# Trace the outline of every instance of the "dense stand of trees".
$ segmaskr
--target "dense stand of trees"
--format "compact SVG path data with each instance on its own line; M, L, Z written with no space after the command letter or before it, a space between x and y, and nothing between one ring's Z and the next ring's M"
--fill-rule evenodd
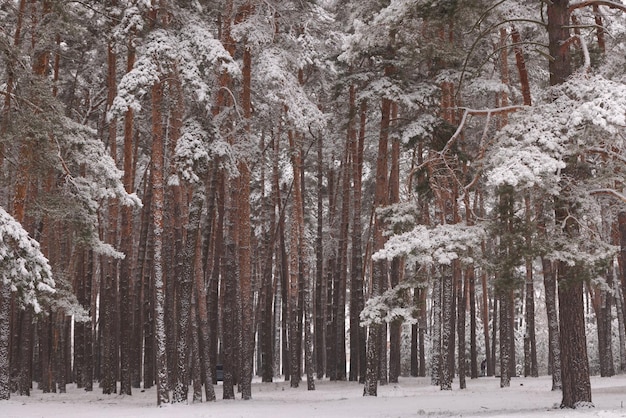
M311 391L317 378L363 382L365 396L376 396L378 386L406 376L427 376L443 390L471 385L484 358L486 375L498 375L504 388L515 375L553 374L553 390L563 390L562 407L591 403L590 372L608 376L626 370L626 297L626 215L623 177L626 170L626 5L608 1L517 2L396 0L386 1L216 1L126 0L97 1L15 0L0 4L0 110L0 203L12 216L0 212L0 399L30 392L33 382L44 392L64 391L68 383L109 394L157 386L157 403L187 402L191 386L194 401L215 400L216 365L223 366L222 397L251 399L254 374L265 382L284 377L296 388L304 375Z

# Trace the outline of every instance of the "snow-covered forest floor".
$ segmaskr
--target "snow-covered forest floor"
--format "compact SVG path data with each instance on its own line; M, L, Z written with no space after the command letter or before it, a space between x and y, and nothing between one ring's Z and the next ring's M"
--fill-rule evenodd
M219 399L215 402L184 405L170 405L157 409L155 389L143 391L135 390L133 396L103 395L97 390L88 393L69 384L67 394L45 394L35 389L30 397L13 396L10 400L0 403L0 418L56 417L69 418L84 418L111 417L122 418L145 417L156 418L167 417L220 418L243 417L418 417L422 416L435 417L553 417L557 418L584 417L626 417L626 374L609 378L592 377L593 399L595 408L564 410L558 408L562 393L550 391L551 378L547 376L536 378L514 378L510 388L500 389L498 378L486 377L467 381L467 390L459 390L456 385L454 391L443 391L429 384L429 378L401 378L399 383L379 387L378 397L362 397L362 385L352 382L316 381L316 391L307 391L305 381L296 389L290 389L289 382L263 383L253 382L253 399L249 401L237 400L226 401ZM216 394L221 397L221 386L217 386Z

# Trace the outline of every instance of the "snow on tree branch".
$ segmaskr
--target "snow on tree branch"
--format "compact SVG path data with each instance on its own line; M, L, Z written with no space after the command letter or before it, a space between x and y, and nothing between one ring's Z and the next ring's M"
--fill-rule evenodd
M179 72L185 89L189 91L196 100L209 106L211 101L210 93L212 88L210 81L216 78L216 74L221 71L226 71L233 77L238 77L242 74L239 66L225 49L221 42L213 37L212 33L200 23L190 19L183 31L176 33L160 29L152 31L147 37L145 43L138 48L139 56L132 70L125 74L119 83L116 97L107 115L108 119L122 115L129 109L138 112L141 108L141 100L155 83L162 81L176 68Z
M418 310L413 301L410 290L421 285L418 283L406 282L385 291L382 295L368 299L365 304L364 308L360 314L360 326L367 326L374 324L388 323L396 321L400 321L411 324L417 323L418 318L417 316Z
M626 85L597 76L579 74L567 82L548 91L543 104L522 110L513 115L509 123L497 136L497 142L489 154L488 159L490 168L487 173L488 182L496 186L505 184L528 187L535 185L541 185L555 194L559 192L556 183L561 169L565 168L565 159L569 156L587 151L593 151L608 136L615 136L623 132L626 127Z
M217 159L222 167L233 177L237 177L239 174L233 148L229 143L221 138L216 129L212 133L204 127L200 122L194 119L188 119L183 126L183 133L181 137L178 141L175 150L178 173L182 180L191 183L196 183L200 182L208 167L209 162Z
M5 286L10 286L11 291L15 293L20 304L24 306L32 306L36 313L41 312L40 297L43 293L51 294L55 292L55 284L48 261L41 252L39 243L30 237L20 224L0 206L0 278Z
M373 254L372 259L377 260L391 260L397 257L406 256L421 265L449 265L456 259L469 263L474 260L468 255L468 251L473 247L479 246L486 233L480 225L469 226L465 224L446 224L433 227L419 225L407 232L391 236L385 244L384 248Z
M287 115L298 130L307 133L310 129L321 130L326 126L327 118L318 107L316 103L312 102L294 74L290 69L289 61L284 52L274 48L268 48L260 52L257 74L262 74L264 78L263 83L269 85L265 98L270 101L287 107Z

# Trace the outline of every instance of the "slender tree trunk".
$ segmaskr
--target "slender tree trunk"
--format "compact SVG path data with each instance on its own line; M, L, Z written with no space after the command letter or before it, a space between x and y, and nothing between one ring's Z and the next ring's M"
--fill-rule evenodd
M386 206L388 196L386 192L387 182L387 157L390 121L392 102L384 97L382 101L380 130L377 157L374 208ZM367 357L366 374L364 390L364 396L377 396L378 379L380 375L381 339L386 339L386 333L382 324L372 323L369 327L369 332L367 344ZM370 292L370 297L375 297L380 295L387 277L387 265L385 260L378 260L373 262ZM380 250L384 247L385 239L383 235L383 221L375 215L374 226L374 233L373 252ZM388 67L385 72L387 75L391 73L392 69Z
M196 310L197 299L195 289L191 299L191 353L191 370L190 378L193 383L193 394L192 403L202 403L202 385L205 380L203 377L203 368L201 364L200 351L200 334L195 330L199 330L197 308ZM198 240L198 244L195 249L196 253L202 251L200 239ZM201 269L202 263L194 263L194 269L199 266ZM200 257L194 256L194 259L200 259ZM194 276L198 274L194 270Z
M209 276L208 291L209 291L207 300L208 306L209 328L210 332L209 337L209 348L210 360L212 365L224 364L224 358L218 352L218 343L220 335L221 326L224 319L224 312L220 308L220 288L224 288L224 280L219 281L223 271L222 261L225 249L224 242L225 212L225 180L223 170L220 169L215 173L213 181L215 185L216 195L217 217L215 229L213 263L212 270L206 272ZM215 374L213 377L213 383L217 383Z
M0 400L9 400L11 391L10 388L10 368L9 364L10 354L10 321L11 293L10 286L6 283L4 277L0 277Z
M441 299L442 311L441 352L440 379L439 385L441 390L452 390L453 371L450 365L453 361L453 348L451 351L451 344L453 344L453 338L454 328L453 324L454 310L454 282L453 267L445 266L441 266L441 274L442 288Z
M619 305L622 311L622 322L624 326L620 328L620 335L626 334L626 309L623 307L626 307L626 229L626 211L619 211L617 218L618 240L620 249L618 259L619 262L620 292L621 297ZM624 352L624 356L621 356L620 364L623 365L622 370L626 367L626 352ZM621 351L626 351L626 347L622 345L620 346L624 349Z
M367 101L363 100L360 105L360 119L358 140L352 142L353 192L352 252L350 291L350 370L349 380L363 383L365 379L366 345L367 336L365 327L360 326L360 313L364 307L364 289L362 243L362 185L363 155L366 129Z
M134 247L132 209L128 204L121 207L121 232L120 249L126 256L120 263L119 293L120 297L120 354L121 366L120 375L121 385L120 394L132 395L133 377L140 374L139 366L140 352L138 354L137 339L134 337L139 329L138 318L134 318L133 301L133 290L131 278L134 258L133 251ZM124 117L123 174L124 189L130 194L134 192L134 172L133 168L134 158L133 152L134 148L134 117L133 110L129 108ZM134 66L135 58L135 49L131 40L128 45L127 64L127 72L131 71ZM115 81L110 87L115 87ZM114 55L113 50L109 53Z
M535 320L534 281L532 259L527 256L525 262L526 268L526 287L525 291L526 295L525 301L526 311L526 328L524 337L525 345L525 363L524 376L538 377L538 367L537 356L536 337ZM525 200L526 222L530 229L531 216L530 197L525 195L524 202ZM532 238L530 232L525 237L527 248L532 248Z
M254 340L253 316L254 308L252 284L251 235L251 226L250 189L251 173L247 162L242 160L239 164L240 176L238 180L239 198L238 206L240 229L238 246L239 252L239 264L242 317L241 387L243 400L249 400L252 396L252 388L253 362L255 339ZM252 111L251 98L251 67L252 59L250 47L246 43L243 47L242 85L241 104L246 122L246 135L243 142L247 146L251 146L249 134L250 128L249 123ZM250 2L246 2L241 8L238 14L240 21L245 21L253 10Z
M316 262L315 301L315 327L314 331L315 339L315 356L316 370L318 379L323 377L326 369L325 328L325 300L324 272L323 229L323 208L324 204L323 165L323 137L321 134L317 139L316 149L317 153L317 209L315 253Z
M390 337L389 352L389 383L397 383L401 372L401 342L402 324L398 321L394 321L389 324L389 333ZM389 198L388 204L395 204L400 202L400 143L398 137L394 137L391 142L391 156L389 180ZM390 282L392 288L400 284L401 278L403 261L399 258L396 258L391 261ZM397 120L397 103L392 103L392 120Z
M542 258L545 294L546 294L546 310L548 323L550 356L552 358L550 372L552 375L552 390L561 390L562 386L561 373L561 361L559 337L559 324L557 307L556 302L556 282L552 262L546 258Z
M616 309L616 314L618 322L619 348L620 346L620 372L626 371L626 331L624 327L624 315L622 293L621 285L615 281L613 290L614 290L615 303Z
M198 334L198 353L200 369L195 371L198 374L202 373L201 380L205 387L205 395L206 401L215 401L216 397L213 385L213 376L214 364L212 361L210 350L210 330L207 301L207 291L204 281L205 276L203 266L202 236L199 232L196 238L196 247L194 257L194 271L193 275L195 304L197 320L197 327L191 329L194 335Z
M442 363L441 354L442 350L441 346L442 333L441 335L442 323L442 276L437 272L433 275L432 286L432 315L431 338L431 368L430 372L431 378L431 385L437 386L440 385L441 379L441 373Z
M164 169L164 134L162 118L163 94L163 85L158 81L152 88L152 152L151 179L153 192L152 203L153 207L152 214L154 241L153 257L154 293L154 304L156 367L157 405L169 404L167 356L164 303L165 305L164 288L163 259L163 231L164 185L163 175Z
M154 292L153 273L154 235L152 229L152 188L148 180L145 187L143 200L144 206L141 222L142 222L140 239L138 249L138 265L141 266L136 275L136 280L140 281L141 291L141 321L139 325L141 328L140 334L143 334L141 340L143 343L143 385L144 389L150 388L156 383L156 360L154 330Z
M334 273L336 269L337 261L335 251L329 251L329 257L327 262L326 273L326 331L325 335L326 353L326 375L332 380L336 380L336 323L335 319L336 311L336 305L333 304L335 289ZM328 184L327 188L328 192L328 222L330 226L330 237L331 242L335 240L334 229L336 206L335 171L331 165L328 172Z
M499 300L497 297L493 297L492 300L492 323L491 346L491 351L492 355L491 364L491 374L487 373L489 375L496 375L496 365L497 359L496 352L498 340L497 335L498 335L499 305Z
M202 205L202 196L199 190L195 190L190 205L185 246L184 246L182 274L178 281L177 308L178 316L177 355L177 372L172 395L172 403L188 402L188 383L190 379L190 373L188 369L190 348L190 340L191 310L193 287L195 274L195 254L200 228Z
M500 292L500 316L499 320L500 324L499 330L500 336L500 387L509 387L511 378L511 347L513 343L510 316L512 312L513 296L512 290L506 289L502 289Z
M457 303L457 316L458 360L459 389L466 389L466 336L465 332L466 318L467 292L469 288L469 281L468 268L458 284Z
M350 203L351 199L350 181L351 177L350 162L350 143L355 140L356 132L353 126L350 126L342 166L341 177L341 215L340 213L338 248L337 278L333 304L335 309L336 349L335 353L336 359L336 380L342 381L346 381L346 343L345 326L346 320L345 315L346 295L348 271L348 244Z

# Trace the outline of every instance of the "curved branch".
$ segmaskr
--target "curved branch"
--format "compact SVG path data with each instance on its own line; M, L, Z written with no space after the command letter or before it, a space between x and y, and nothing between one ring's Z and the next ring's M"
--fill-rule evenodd
M587 0L579 3L576 3L569 5L568 10L570 13L574 10L590 6L605 6L614 9L618 9L622 11L622 12L626 12L626 5L618 3L613 1L605 0Z
M507 1L508 0L501 0L487 9L485 12L483 12L477 20L472 27L466 34L468 34L478 27L492 10L496 8L503 3Z
M599 195L597 194L609 195L615 197L623 202L626 202L626 195L625 195L621 193L616 190L607 188L602 188L604 189L597 189L591 190L588 192L592 195Z

